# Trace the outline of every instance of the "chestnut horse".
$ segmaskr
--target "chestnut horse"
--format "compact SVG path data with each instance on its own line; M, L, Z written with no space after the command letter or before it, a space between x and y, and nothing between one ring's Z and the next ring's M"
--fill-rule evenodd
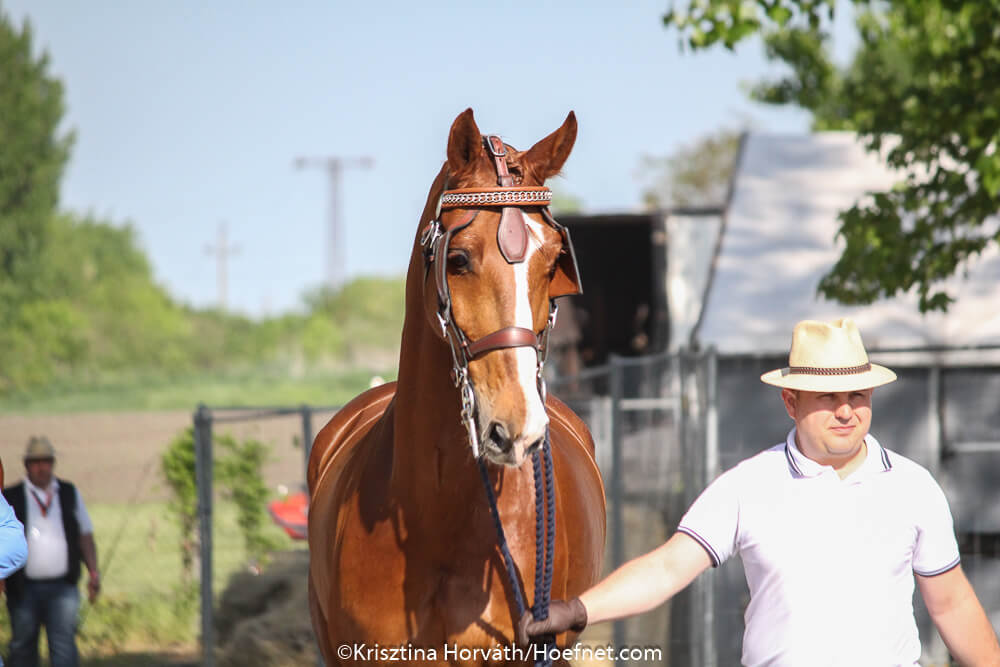
M553 297L578 291L579 282L568 234L547 212L550 193L543 183L561 169L576 139L576 120L572 111L559 129L523 153L479 132L470 109L457 116L450 131L446 162L432 185L416 235L408 271L398 381L365 392L346 405L316 436L308 467L309 492L310 604L314 629L327 666L409 659L450 664L495 664L498 647L512 646L518 613L479 465L491 486L526 605L535 599L536 514L533 466L524 462L550 438L554 475L555 535L551 597L570 598L590 587L599 577L605 534L605 498L591 437L582 421L557 399L545 396L541 373ZM374 653L375 646L432 649L434 653ZM473 647L494 651L487 660ZM574 637L558 637L560 646ZM345 646L367 648L351 653Z

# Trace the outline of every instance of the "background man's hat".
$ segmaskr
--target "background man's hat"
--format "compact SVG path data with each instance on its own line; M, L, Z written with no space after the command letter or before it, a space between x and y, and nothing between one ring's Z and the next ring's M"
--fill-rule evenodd
M844 318L829 323L809 320L799 322L794 328L789 356L789 366L763 374L760 379L768 384L785 388L810 391L829 392L851 391L876 387L894 381L896 377L895 373L886 367L870 363L856 324L852 319Z
M24 457L24 461L44 459L55 459L55 451L49 440L44 436L32 436L29 440L25 452Z

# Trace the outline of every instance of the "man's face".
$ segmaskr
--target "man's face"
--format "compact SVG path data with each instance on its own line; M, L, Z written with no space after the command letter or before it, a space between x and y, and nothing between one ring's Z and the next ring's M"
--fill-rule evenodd
M37 487L42 488L47 487L52 478L54 463L54 459L33 459L25 461L25 465L29 481Z
M872 397L873 389L856 390L858 391L825 393L784 389L781 394L789 416L795 421L799 447L806 456L825 465L835 465L845 463L858 454L871 425L872 413Z

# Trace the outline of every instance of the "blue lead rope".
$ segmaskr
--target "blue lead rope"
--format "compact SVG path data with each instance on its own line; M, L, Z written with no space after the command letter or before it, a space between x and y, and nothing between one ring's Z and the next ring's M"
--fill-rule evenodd
M553 469L549 431L547 427L544 445L541 452L537 451L533 454L533 468L535 489L536 535L535 601L532 607L532 615L535 620L545 620L548 616L553 570L555 531L555 507ZM518 610L518 618L514 619L515 625L526 609L523 595L517 579L514 563L508 546L485 462L479 458L479 468L497 533L498 543ZM545 652L544 657L534 663L536 667L552 667L551 653L555 646L554 636L544 637ZM544 492L542 477L543 461L544 465ZM543 519L543 498L545 507L545 515Z

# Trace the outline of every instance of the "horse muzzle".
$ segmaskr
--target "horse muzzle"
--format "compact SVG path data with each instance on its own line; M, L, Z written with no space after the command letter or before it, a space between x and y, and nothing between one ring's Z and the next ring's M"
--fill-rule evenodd
M506 427L499 422L493 421L488 427L482 441L482 452L486 459L495 464L511 467L519 467L524 461L544 444L544 428L540 436L534 434L527 436L511 437Z

